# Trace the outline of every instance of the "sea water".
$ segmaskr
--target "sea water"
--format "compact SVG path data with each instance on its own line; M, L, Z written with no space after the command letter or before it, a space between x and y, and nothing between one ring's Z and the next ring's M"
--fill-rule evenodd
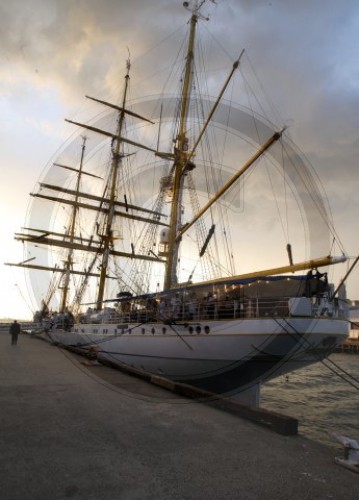
M278 378L263 385L261 391L261 407L281 413L298 419L299 425L299 433L312 440L337 448L339 443L331 436L332 432L347 436L359 441L359 354L332 354L324 363L320 362ZM355 386L351 385L329 369L326 365L332 366L335 371L341 371L336 367L332 365L331 360L353 378L346 376Z

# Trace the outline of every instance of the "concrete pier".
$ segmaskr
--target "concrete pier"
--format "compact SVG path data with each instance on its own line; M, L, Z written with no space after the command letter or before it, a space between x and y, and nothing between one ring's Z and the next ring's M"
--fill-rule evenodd
M17 346L11 346L9 334L0 333L0 472L1 497L7 500L77 499L82 500L167 500L202 499L215 500L318 499L357 500L359 493L359 476L334 463L335 451L299 436L283 436L229 412L186 398L140 379L85 359L24 334L20 335Z

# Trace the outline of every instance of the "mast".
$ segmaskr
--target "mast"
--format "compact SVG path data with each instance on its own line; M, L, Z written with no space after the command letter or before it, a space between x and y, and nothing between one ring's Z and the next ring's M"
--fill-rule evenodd
M87 138L83 135L83 140L81 152L80 166L79 167L76 184L74 204L73 205L72 216L69 231L69 238L70 247L65 265L64 267L65 271L65 277L60 308L60 312L64 312L66 309L67 299L69 290L70 276L73 263L73 245L75 237L75 231L78 208L77 204L78 202L80 188L80 184L83 167L83 164L85 148Z
M239 57L235 62L207 119L203 126L201 131L190 151L188 136L187 137L189 107L191 96L194 60L194 48L197 22L199 18L208 22L209 18L202 15L200 11L206 0L196 0L193 7L190 9L188 1L183 3L184 7L192 12L190 20L190 25L185 68L185 73L182 86L180 116L178 134L175 141L174 154L174 172L172 188L173 190L173 195L171 204L170 227L168 234L165 254L167 259L165 273L164 288L167 289L177 284L177 268L179 247L182 235L181 210L184 180L187 173L195 168L195 164L191 161L200 142L220 102L227 87L239 65L242 56L244 52L243 50ZM159 157L162 154L157 153Z
M186 59L185 73L182 87L179 129L176 139L174 151L175 155L173 189L173 194L171 206L170 223L170 227L168 237L168 243L167 260L165 270L164 289L170 288L177 283L177 266L179 246L179 241L176 241L176 236L181 225L181 204L184 178L189 154L188 149L187 124L193 74L194 54L194 45L197 21L199 16L199 10L204 2L200 2L200 6L196 0L195 6L192 10L192 15L190 21L190 27ZM186 1L183 5L188 9L188 4Z
M101 237L103 242L103 249L99 283L96 307L98 311L102 310L105 289L105 285L109 260L110 250L113 245L113 233L112 228L115 215L116 193L119 169L122 163L122 157L121 146L122 144L121 137L125 119L125 108L129 83L130 60L127 60L127 71L125 77L125 82L122 103L122 107L119 111L117 130L117 136L114 140L112 146L112 160L110 178L109 209L106 220L106 225L104 233Z

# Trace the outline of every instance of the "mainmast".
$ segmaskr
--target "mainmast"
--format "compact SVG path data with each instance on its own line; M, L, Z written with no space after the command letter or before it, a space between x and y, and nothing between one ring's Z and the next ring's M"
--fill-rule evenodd
M110 249L113 245L113 223L115 214L116 198L117 197L116 190L118 182L118 174L122 161L123 155L121 151L121 147L122 143L121 138L124 125L126 104L129 81L130 62L128 59L127 64L127 71L125 77L125 82L122 103L122 107L119 111L119 115L117 129L117 137L113 140L112 147L112 160L110 178L109 208L107 216L105 231L101 236L103 243L102 263L101 263L99 284L96 307L98 311L102 309L108 265L109 261Z
M189 148L187 132L188 112L190 100L193 75L194 55L194 46L197 21L200 15L199 10L204 2L200 2L196 1L192 11L186 59L185 73L182 87L180 119L178 134L176 138L174 154L175 154L173 190L173 194L170 219L170 227L168 235L168 246L164 285L165 290L169 288L177 283L177 266L179 245L179 241L176 241L176 237L181 225L181 205L184 179L187 168L186 167L189 157ZM184 2L184 6L188 9L188 2Z

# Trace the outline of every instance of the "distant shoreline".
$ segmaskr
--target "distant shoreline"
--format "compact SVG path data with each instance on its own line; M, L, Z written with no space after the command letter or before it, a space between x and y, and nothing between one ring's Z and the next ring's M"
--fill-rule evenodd
M31 317L31 319L27 318L1 318L0 320L0 324L4 324L11 323L16 319L19 323L28 323L33 321Z

